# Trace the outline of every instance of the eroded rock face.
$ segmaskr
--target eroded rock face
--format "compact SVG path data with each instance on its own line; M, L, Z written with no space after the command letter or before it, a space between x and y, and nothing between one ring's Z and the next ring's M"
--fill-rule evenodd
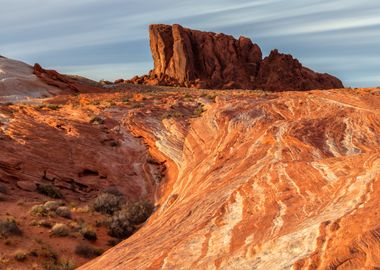
M278 53L278 50L273 50L268 57L267 57L261 62L259 71L257 75L255 83L257 88L273 91L280 89L285 90L300 90L323 89L330 89L343 87L342 83L336 78L328 74L323 74L317 73L305 67L296 59L295 59L290 55Z
M218 94L214 102L207 101L190 92L191 99L204 103L205 112L199 117L187 122L187 115L162 120L159 113L152 106L150 114L142 111L130 119L129 125L134 134L142 136L152 148L166 156L169 173L175 171L166 181L164 193L158 202L160 207L143 228L130 238L80 269L113 269L329 269L375 269L380 266L379 249L379 227L380 213L376 210L380 196L380 120L380 90L343 90L277 93L261 96L246 93L236 94ZM186 104L179 96L174 95L179 104Z
M148 75L141 77L134 77L130 82L137 83L193 87L201 88L224 89L238 88L243 89L255 89L260 88L273 91L342 88L342 81L330 75L316 73L304 67L295 59L288 55L280 54L275 49L270 56L262 60L262 53L260 47L244 36L237 39L229 35L206 32L188 29L176 24L172 25L150 25L149 32L151 50L155 68Z
M56 87L65 91L69 93L79 93L79 92L83 93L102 92L101 86L95 82L85 78L78 76L73 76L65 75L61 74L54 70L49 70L42 68L37 62L33 68L33 73L48 85Z

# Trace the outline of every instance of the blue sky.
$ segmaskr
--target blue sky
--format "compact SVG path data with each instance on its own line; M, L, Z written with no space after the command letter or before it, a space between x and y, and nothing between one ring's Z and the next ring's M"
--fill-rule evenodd
M61 72L83 75L96 80L105 79L129 78L136 74L143 74L153 67L149 48L148 25L152 23L179 23L190 28L231 34L237 37L241 35L247 36L260 45L265 55L269 54L270 50L276 48L285 53L290 53L305 65L319 72L328 72L341 78L346 86L362 87L380 86L380 0L256 0L184 0L180 1L158 0L153 1L131 0L0 0L1 11L0 22L0 54L32 64L38 62L46 67L56 69Z

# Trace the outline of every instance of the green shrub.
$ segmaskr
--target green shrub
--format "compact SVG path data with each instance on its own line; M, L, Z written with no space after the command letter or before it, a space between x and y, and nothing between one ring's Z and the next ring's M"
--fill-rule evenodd
M123 197L108 193L100 193L95 199L92 206L95 211L98 212L105 214L111 215L115 212L121 209L121 207L124 203L124 199Z
M63 197L63 196L58 188L50 184L39 184L37 187L37 191L41 194L45 195L49 197L58 199Z
M76 245L75 252L76 254L82 257L87 258L93 258L101 255L104 252L100 249L96 248L86 245L81 244L77 246Z
M6 237L9 236L17 236L22 235L22 231L21 230L14 219L8 219L4 220L0 220L0 236Z

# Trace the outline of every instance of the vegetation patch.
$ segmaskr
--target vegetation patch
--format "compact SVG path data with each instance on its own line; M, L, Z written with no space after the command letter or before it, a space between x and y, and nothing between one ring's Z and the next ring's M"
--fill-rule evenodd
M15 260L21 262L25 261L27 258L27 253L23 251L17 251L14 256Z
M84 226L80 231L80 234L87 240L91 241L95 241L97 240L97 236L96 232L92 228L88 226Z
M32 207L31 211L32 215L39 216L46 216L50 213L49 212L45 206L43 205L36 205Z
M63 198L63 196L58 188L50 184L39 184L37 187L38 194L39 193L45 195L49 197L59 199L59 198Z
M121 208L124 203L124 199L122 196L118 196L110 193L106 193L104 192L100 194L95 198L95 199L92 206L95 211L104 214L111 215L115 212L121 209Z
M53 227L51 233L52 231L52 234L59 237L63 237L68 236L70 232L70 228L65 224L61 223L56 223Z
M154 208L153 204L147 201L138 201L140 202L130 203L126 204L123 208L112 216L109 221L108 226L108 234L113 237L121 239L129 238L133 233L136 229L136 225L141 224L146 221L153 212Z
M55 213L59 216L67 219L71 219L72 215L70 208L65 206L62 206L58 207L55 211Z
M76 246L75 251L75 253L79 256L86 258L93 258L101 255L104 252L101 249L92 247L92 246L80 244L81 245Z
M21 230L14 219L8 219L4 220L0 220L0 236L4 237L13 236L18 236L22 235L22 231Z
M47 201L44 205L45 208L49 211L54 211L61 206L64 206L64 202L62 201Z
M73 261L69 260L63 260L61 261L54 262L46 264L45 263L44 270L73 270L75 269L75 265Z

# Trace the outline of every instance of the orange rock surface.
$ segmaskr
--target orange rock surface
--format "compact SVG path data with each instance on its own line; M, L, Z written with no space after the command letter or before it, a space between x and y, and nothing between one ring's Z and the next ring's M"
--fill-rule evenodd
M41 242L48 244L61 255L72 259L80 269L96 270L143 269L378 269L380 265L379 235L380 213L377 209L380 197L380 89L345 89L321 91L272 93L260 91L234 91L184 89L120 84L113 91L103 88L103 92L81 93L81 85L76 95L60 95L45 99L32 99L28 102L0 105L0 218L14 217L24 233L24 237L13 237L11 244L0 240L0 269L40 269L45 258L28 255L25 262L16 261L12 256L16 247L29 251L38 247ZM93 260L78 257L74 252L75 244L87 242L75 234L66 238L53 238L47 229L29 226L34 218L29 212L31 207L48 199L35 191L35 186L46 182L60 188L67 204L74 203L78 208L87 206L101 189L117 185L130 201L146 197L155 201L156 210L147 222L132 236ZM99 214L73 211L73 221L83 219L94 227ZM98 229L98 240L92 245L106 249L109 238L104 228ZM95 124L92 120L95 115L105 120ZM52 217L54 222L67 222L62 218Z
M131 116L129 126L133 133L143 136L153 150L162 154L175 172L166 182L162 195L158 202L160 206L145 226L130 238L79 269L355 269L376 269L380 266L379 245L379 228L380 214L377 208L380 196L380 89L350 90L341 90L301 92L285 92L280 94L262 95L243 93L216 93L215 103L198 96L200 102L205 102L205 111L200 118L189 119L181 117L162 120L157 117L157 113L140 112Z

